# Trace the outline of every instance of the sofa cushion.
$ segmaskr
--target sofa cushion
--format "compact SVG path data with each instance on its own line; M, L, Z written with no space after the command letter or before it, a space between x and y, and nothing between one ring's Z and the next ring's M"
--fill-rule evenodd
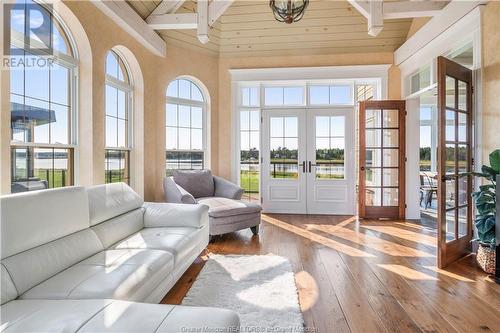
M144 250L123 249L119 250L109 250L103 251L81 262L54 276L20 296L20 299L94 299L107 298L138 301L145 299L158 285L164 279L173 271L173 256L168 252L156 250Z
M203 228L183 227L169 227L167 228L146 228L113 246L113 248L120 249L149 249L164 250L174 255L174 265L177 266L189 257L195 252L199 251L199 244L208 240L208 233Z
M2 307L2 315L0 319L0 329L4 332L23 332L27 333L44 332L90 332L94 333L98 332L147 333L162 332L166 333L195 331L201 327L208 332L236 332L239 327L239 318L235 312L223 309L200 307L191 307L160 304L153 304L135 303L123 301L101 299L103 300L17 300L8 303Z
M144 225L144 214L145 208L141 207L119 216L93 226L92 228L100 239L104 247L107 248L119 241L143 229Z
M163 333L200 332L239 332L239 320L238 315L234 312L229 310L204 307L198 307L180 306L161 304L141 304L125 302L115 302L96 315L90 322L83 326L79 333L91 333L108 331L126 333L148 332Z
M257 204L245 201L240 200L236 200L220 197L205 197L197 199L198 203L207 205L209 208L209 216L214 218L231 216L254 213L259 213L261 210L261 206Z
M20 193L0 197L1 242L1 259L5 258L63 237L89 227L89 217L87 196L84 187L69 187L57 189Z
M1 296L1 304L3 304L9 301L16 299L18 295L17 291L10 276L7 271L3 264L0 267L1 271L0 272L1 282L0 286Z
M112 303L112 300L15 300L1 306L2 313L0 330L3 332L33 332L75 332L94 316Z
M215 189L212 174L210 170L174 170L173 176L175 183L180 186L188 192L195 198L213 196Z
M78 232L23 252L2 260L2 264L5 266L19 294L21 294L33 287L64 270L93 255L104 249L96 234L90 229L86 229Z
M114 183L112 184L106 184L89 187L87 189L89 206L88 206L90 218L90 225L94 225L139 208L143 205L144 200L125 183Z
M223 309L200 307L179 306L175 305L134 303L123 301L101 299L99 300L22 300L10 302L2 307L2 315L0 325L1 332L23 332L27 333L44 332L93 332L151 333L196 332L200 327L207 332L237 332L240 324L238 316L235 312Z

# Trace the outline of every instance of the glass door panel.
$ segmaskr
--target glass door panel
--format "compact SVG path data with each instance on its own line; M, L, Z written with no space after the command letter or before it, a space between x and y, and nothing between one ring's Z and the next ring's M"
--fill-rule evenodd
M439 143L438 148L438 208L438 266L442 268L468 253L472 236L472 209L471 200L472 180L469 174L472 169L471 153L472 141L471 131L472 127L472 97L471 92L472 72L468 69L443 57L438 57L438 107L439 111L438 124Z
M336 108L334 109L307 109L307 163L306 167L307 187L307 210L309 214L355 215L355 195L354 144L354 108Z
M359 211L360 217L381 218L387 217L392 218L404 218L404 131L405 105L404 101L367 101L360 104L360 188Z
M262 186L263 208L265 212L284 213L293 213L306 214L305 192L306 178L304 174L305 170L306 147L305 143L306 137L305 110L299 109L295 110L263 110L262 137Z

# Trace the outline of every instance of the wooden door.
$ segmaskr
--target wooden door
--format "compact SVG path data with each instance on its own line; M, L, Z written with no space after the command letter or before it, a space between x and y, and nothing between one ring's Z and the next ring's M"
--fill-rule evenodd
M360 167L359 172L359 217L364 218L387 218L404 219L405 213L405 101L385 100L387 101L365 101L360 103L359 122L360 153L359 158Z
M454 62L443 57L438 57L438 194L438 266L442 268L470 252L470 242L472 238L472 177L468 174L472 169L472 71Z

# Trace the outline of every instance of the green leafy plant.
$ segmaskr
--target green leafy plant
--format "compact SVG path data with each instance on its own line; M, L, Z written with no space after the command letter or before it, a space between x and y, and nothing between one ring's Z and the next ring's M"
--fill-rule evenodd
M473 175L486 179L485 180L484 184L479 187L479 191L472 193L473 197L475 200L476 212L475 223L478 233L478 240L480 244L493 247L495 243L496 204L496 178L499 173L500 175L500 149L498 149L489 154L490 166L483 165L480 173L473 173Z

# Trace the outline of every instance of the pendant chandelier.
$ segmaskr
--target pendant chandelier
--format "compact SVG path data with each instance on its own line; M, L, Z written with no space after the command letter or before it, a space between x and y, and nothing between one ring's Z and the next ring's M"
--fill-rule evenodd
M282 22L289 24L299 21L303 17L305 10L308 6L309 0L270 0L269 5L273 12L274 16L277 21Z

